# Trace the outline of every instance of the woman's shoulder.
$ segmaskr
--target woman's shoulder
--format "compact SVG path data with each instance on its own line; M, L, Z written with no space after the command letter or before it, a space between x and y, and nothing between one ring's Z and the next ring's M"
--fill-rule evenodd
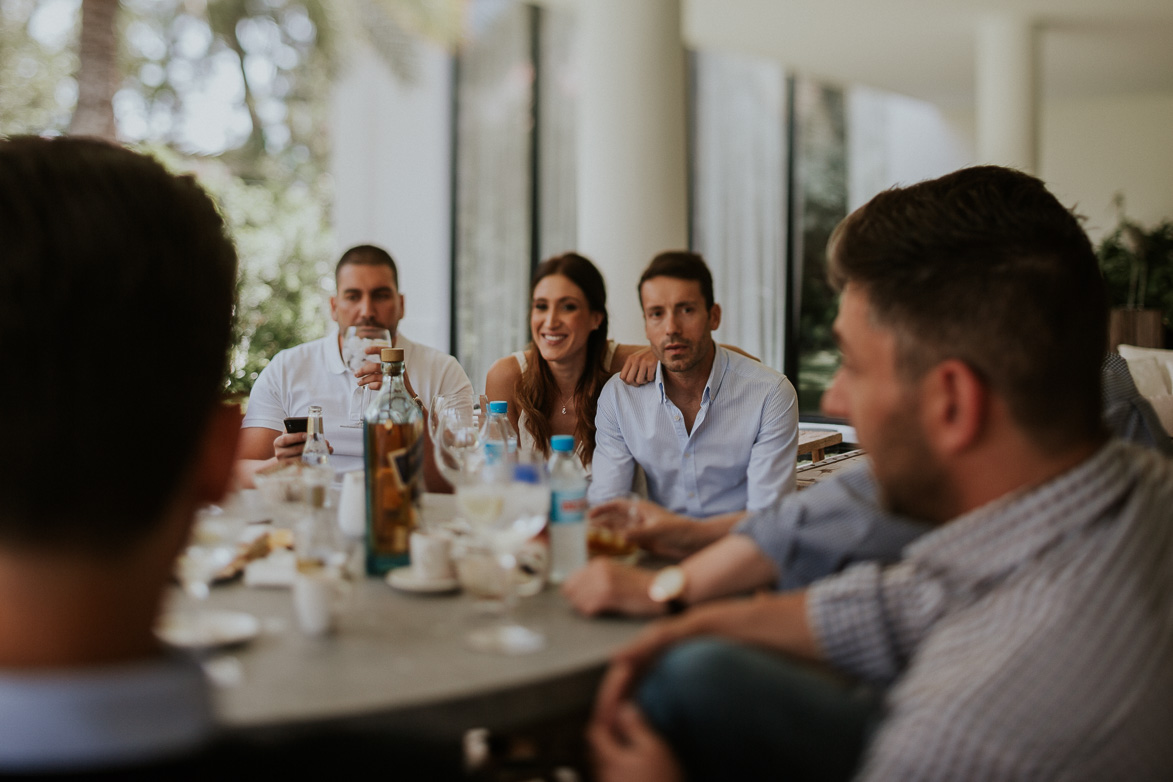
M525 358L523 351L500 358L495 361L487 372L486 383L496 380L501 381L516 381L522 375Z

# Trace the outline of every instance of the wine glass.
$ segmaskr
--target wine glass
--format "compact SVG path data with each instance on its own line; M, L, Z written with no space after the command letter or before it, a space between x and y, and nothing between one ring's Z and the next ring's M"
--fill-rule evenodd
M368 354L365 349L373 345L392 346L390 330L377 326L349 326L346 331L342 344L342 357L353 373L359 371L364 363L370 362L379 363L379 359L373 354Z
M211 583L217 574L231 563L237 552L244 523L237 516L224 513L218 509L209 509L200 513L193 528L188 545L177 561L177 575L186 593L196 600L205 600L209 595Z
M470 410L451 405L442 408L436 416L436 423L433 435L433 445L435 452L435 461L442 475L453 486L479 481L479 474L483 461L479 430Z
M364 364L369 362L380 363L379 355L366 353L366 348L372 345L393 346L390 331L378 326L348 326L342 340L342 358L352 372L358 372ZM361 405L352 399L349 422L338 426L347 429L359 429L363 428L362 412L366 407L369 400L368 395L369 388L356 385L353 393L361 396Z
M428 416L429 434L434 441L436 437L436 433L440 418L444 413L450 402L446 396L441 394L437 394L432 397L428 410L429 418Z
M204 603L210 594L210 585L220 573L232 563L238 552L245 521L233 514L228 514L216 508L200 511L187 546L175 562L175 574L184 590L195 602L185 613L188 617L188 630L192 637L204 644L213 635Z
M467 637L468 645L476 651L507 655L522 655L538 651L545 647L545 636L540 632L520 624L512 617L516 601L513 574L517 564L517 554L524 544L540 532L547 523L550 500L550 491L538 468L531 464L498 464L481 468L477 475L479 479L469 480L457 486L457 504L478 535L489 545L504 574L504 611L498 623L473 630Z

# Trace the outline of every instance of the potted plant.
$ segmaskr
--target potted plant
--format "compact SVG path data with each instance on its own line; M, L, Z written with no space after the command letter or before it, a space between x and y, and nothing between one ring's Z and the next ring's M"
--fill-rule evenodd
M1117 201L1121 216L1116 228L1101 241L1097 249L1099 263L1107 285L1111 312L1109 350L1121 344L1160 348L1167 347L1169 330L1173 323L1173 221L1165 220L1149 231L1123 215L1122 200L1118 196Z

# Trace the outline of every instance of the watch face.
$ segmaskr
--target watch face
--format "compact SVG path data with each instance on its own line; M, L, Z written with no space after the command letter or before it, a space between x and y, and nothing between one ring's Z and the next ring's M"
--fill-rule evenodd
M655 577L649 587L649 595L653 601L664 603L679 598L684 591L685 581L685 572L679 567L673 566L661 570Z

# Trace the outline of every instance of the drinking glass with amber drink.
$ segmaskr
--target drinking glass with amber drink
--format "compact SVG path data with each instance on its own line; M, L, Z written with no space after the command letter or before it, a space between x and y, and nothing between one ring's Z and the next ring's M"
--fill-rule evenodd
M633 492L627 495L600 504L600 508L606 507L606 512L600 514L596 511L591 514L587 530L588 555L593 556L607 556L627 560L633 560L639 557L639 547L627 538L627 531L641 526L643 522L639 504L645 500L640 494Z

